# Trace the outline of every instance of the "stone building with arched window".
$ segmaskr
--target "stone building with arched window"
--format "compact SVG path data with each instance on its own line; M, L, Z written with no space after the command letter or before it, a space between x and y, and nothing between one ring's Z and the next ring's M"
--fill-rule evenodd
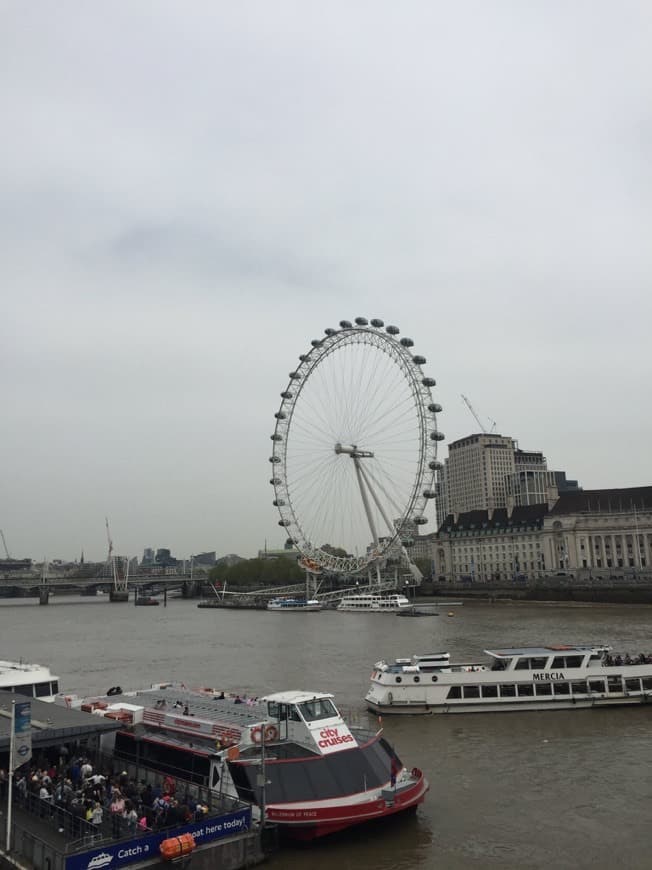
M491 582L529 580L551 575L594 576L619 578L639 572L652 573L652 486L620 489L586 490L559 494L553 489L549 490L547 503L468 512L448 515L430 542L435 576L454 582Z

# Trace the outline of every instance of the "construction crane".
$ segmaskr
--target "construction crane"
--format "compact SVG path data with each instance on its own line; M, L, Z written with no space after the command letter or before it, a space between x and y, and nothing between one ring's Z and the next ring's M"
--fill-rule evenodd
M105 517L106 530L107 534L108 546L108 557L107 561L110 563L112 559L113 551L113 544L110 532L108 517Z
M489 420L492 424L491 428L488 433L488 431L473 407L469 399L461 393L461 397L468 408L477 422L481 429L483 434L489 434L493 433L496 427L496 422Z
M6 554L6 557L8 560L11 559L10 553L9 553L6 541L4 534L4 533L0 528L0 535L2 539L3 546Z

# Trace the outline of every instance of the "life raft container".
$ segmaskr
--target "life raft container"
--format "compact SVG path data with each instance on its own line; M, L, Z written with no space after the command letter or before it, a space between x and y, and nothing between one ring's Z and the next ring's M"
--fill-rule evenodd
M261 743L264 737L265 742L272 742L278 739L279 733L275 725L268 725L266 726L255 726L250 731L250 736L253 743L257 745Z
M164 860L169 861L182 857L191 853L196 847L196 843L192 834L188 833L169 838L162 841L159 848L161 856Z

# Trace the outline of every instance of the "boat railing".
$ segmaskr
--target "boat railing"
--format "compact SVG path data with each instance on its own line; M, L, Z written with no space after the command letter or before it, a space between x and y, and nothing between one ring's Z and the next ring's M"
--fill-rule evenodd
M362 710L355 708L344 709L340 708L339 711L341 717L350 730L360 731L368 729L371 734L373 731L373 723L375 720L366 710Z

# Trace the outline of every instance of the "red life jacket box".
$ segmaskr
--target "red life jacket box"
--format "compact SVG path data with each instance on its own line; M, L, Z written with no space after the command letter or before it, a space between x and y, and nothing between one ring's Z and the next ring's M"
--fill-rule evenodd
M161 842L159 847L161 856L164 860L170 861L182 857L191 853L196 847L196 843L192 834L188 833L179 836L166 839Z
M107 718L127 724L133 723L133 716L131 712L125 711L120 710L118 711L110 711L105 714L105 718Z
M100 701L92 701L81 705L81 710L85 712L91 713L98 709L100 710L105 709L109 706L106 702Z

